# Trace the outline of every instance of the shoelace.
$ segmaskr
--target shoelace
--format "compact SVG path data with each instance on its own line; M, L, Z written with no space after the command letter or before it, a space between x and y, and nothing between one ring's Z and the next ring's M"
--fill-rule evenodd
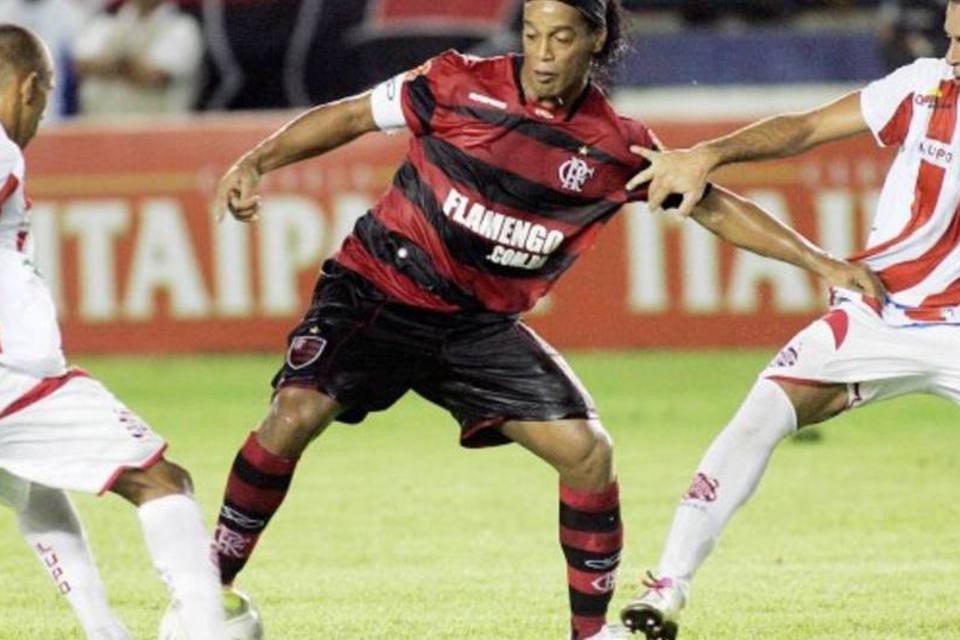
M670 588L674 586L673 580L668 577L656 578L649 570L647 573L647 578L642 581L643 586L650 590L656 591L659 596L662 589Z

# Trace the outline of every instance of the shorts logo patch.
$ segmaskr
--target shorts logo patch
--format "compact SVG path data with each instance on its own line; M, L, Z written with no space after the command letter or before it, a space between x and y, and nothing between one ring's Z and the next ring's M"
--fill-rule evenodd
M119 421L132 437L136 439L141 439L149 432L149 428L138 416L128 409L123 408L115 410Z
M326 339L316 336L296 336L291 342L286 358L288 366L295 370L300 370L312 364L318 360L322 354L327 344Z
M797 346L789 345L783 349L774 360L771 366L782 368L792 367L799 361L799 352L801 345L795 345Z

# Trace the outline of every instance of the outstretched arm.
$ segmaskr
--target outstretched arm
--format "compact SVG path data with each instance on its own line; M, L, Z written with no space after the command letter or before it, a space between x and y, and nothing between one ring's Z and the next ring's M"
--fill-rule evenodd
M213 213L221 220L228 210L237 220L248 222L255 219L259 211L260 199L257 190L261 176L278 168L325 153L377 129L373 116L370 92L316 107L302 114L271 135L237 160L219 182Z
M685 197L678 213L685 216L691 214L695 205L703 196L708 176L714 169L730 163L788 157L799 154L825 142L837 140L867 131L868 127L860 106L860 91L849 94L831 103L809 111L779 115L759 121L725 136L698 144L690 149L661 153L635 146L633 151L647 159L651 164L630 180L628 190L650 181L648 201L652 210L659 209L666 197L675 192Z
M752 202L722 188L713 189L693 211L692 218L722 239L749 251L795 265L823 277L829 285L860 292L868 296L882 300L885 296L884 287L876 275L863 265L844 261L833 257L784 224Z

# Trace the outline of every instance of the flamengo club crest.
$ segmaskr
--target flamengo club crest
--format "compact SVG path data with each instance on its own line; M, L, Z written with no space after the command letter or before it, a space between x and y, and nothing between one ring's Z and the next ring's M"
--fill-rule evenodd
M287 355L287 363L292 369L299 370L304 368L312 364L318 360L327 344L326 339L316 336L295 336L291 342Z
M567 162L563 163L559 169L559 175L563 188L577 193L581 192L587 180L593 176L595 171L581 158L575 156L570 158Z

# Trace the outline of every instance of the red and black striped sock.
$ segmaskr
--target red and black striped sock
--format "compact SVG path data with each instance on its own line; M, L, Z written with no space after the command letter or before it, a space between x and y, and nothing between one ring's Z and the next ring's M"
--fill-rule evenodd
M257 441L255 433L251 433L244 445L235 458L228 481L214 539L223 584L230 584L246 564L261 534L281 504L288 490L297 461L283 458L269 452Z
M571 489L560 484L560 539L568 567L569 594L572 619L572 640L581 640L597 633L604 625L607 610L613 595L623 542L623 528L620 517L618 484L615 480L605 491L594 492Z

